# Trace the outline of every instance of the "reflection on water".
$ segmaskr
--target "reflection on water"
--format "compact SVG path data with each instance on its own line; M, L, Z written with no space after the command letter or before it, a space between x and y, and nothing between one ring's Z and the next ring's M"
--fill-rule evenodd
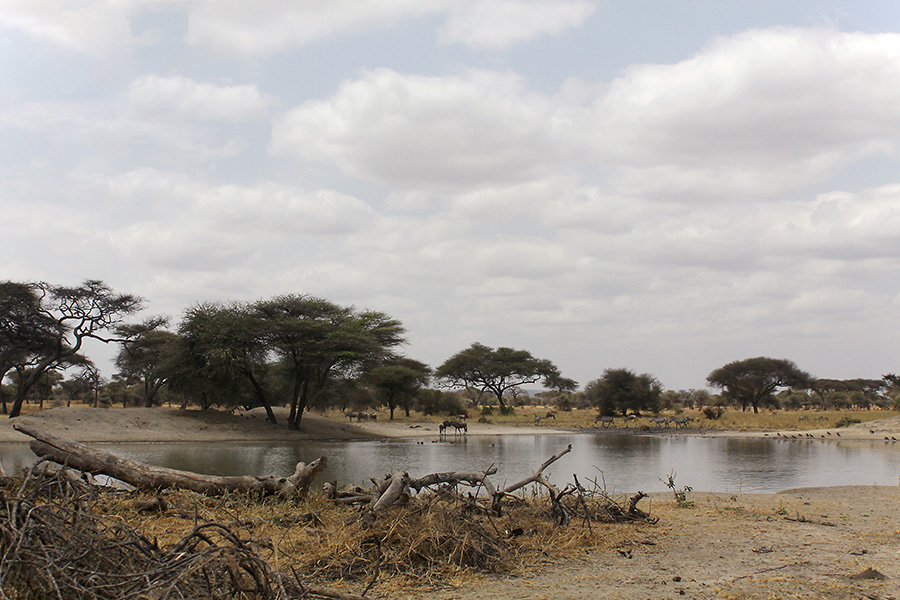
M328 467L321 481L337 480L340 486L348 483L367 484L369 478L403 470L415 476L450 470L472 471L497 466L496 483L513 482L533 473L546 459L572 444L572 452L549 468L550 479L558 483L571 482L573 473L584 483L595 480L609 492L664 491L663 478L675 471L677 487L688 485L697 490L728 492L771 492L795 487L849 485L897 485L900 472L900 451L894 446L876 442L785 441L765 439L738 439L677 436L639 436L606 432L564 435L473 436L439 441L427 438L374 441L339 441L259 444L247 443L98 444L94 446L121 456L161 466L217 475L289 475L298 461L308 462L320 456L328 456ZM35 460L25 444L0 445L3 466L12 473Z

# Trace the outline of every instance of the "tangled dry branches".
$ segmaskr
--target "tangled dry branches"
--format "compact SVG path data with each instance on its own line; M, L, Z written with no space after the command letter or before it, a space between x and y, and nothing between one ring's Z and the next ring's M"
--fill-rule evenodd
M341 503L342 495L283 498L244 493L228 493L212 497L186 490L171 489L151 494L97 487L69 468L51 469L41 461L21 479L0 479L0 599L117 600L219 599L276 600L316 596L346 600L361 600L376 584L382 592L402 586L440 586L473 573L516 573L552 555L616 546L631 529L614 528L614 522L654 523L652 517L636 508L643 494L616 502L594 483L587 489L577 480L559 490L540 475L549 461L529 480L535 485L528 489L517 484L498 490L486 479L494 470L470 474L436 474L412 480L407 474L376 481L375 489L347 492L354 502ZM402 490L372 518L372 505L382 498L393 480L402 482ZM349 586L360 591L362 596L339 590ZM503 511L495 510L498 499L503 502Z

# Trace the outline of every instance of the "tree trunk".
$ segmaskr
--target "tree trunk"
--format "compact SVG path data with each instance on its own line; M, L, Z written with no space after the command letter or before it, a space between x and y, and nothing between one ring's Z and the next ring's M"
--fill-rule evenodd
M33 452L40 457L88 473L106 475L125 482L141 490L157 490L167 488L184 488L201 494L213 496L231 492L255 492L264 495L278 495L284 497L305 497L312 480L323 471L327 462L326 456L307 464L301 462L297 464L294 474L289 477L269 476L262 477L248 476L235 476L227 477L206 475L153 466L129 460L64 439L21 423L15 423L15 429L34 438L30 445Z
M253 386L255 393L260 403L264 408L266 412L268 420L273 424L277 424L277 420L270 404L261 385L258 382L250 369L245 369L244 373L248 378Z

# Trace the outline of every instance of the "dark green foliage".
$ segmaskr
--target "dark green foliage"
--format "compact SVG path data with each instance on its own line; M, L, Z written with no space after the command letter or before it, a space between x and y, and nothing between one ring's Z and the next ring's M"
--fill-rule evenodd
M860 419L848 417L849 416L844 416L833 425L837 428L840 428L848 426L852 424L860 423L861 421Z
M630 411L636 414L643 412L658 412L662 388L660 382L654 376L647 374L636 375L628 369L619 369L607 369L601 378L591 381L585 388L585 395L593 405L600 409L601 414L608 416L617 414L626 415Z
M424 415L458 415L466 412L462 399L458 394L446 391L434 389L420 389L416 395L415 401L418 408Z
M432 369L423 363L409 358L395 358L387 360L376 366L368 372L365 378L375 389L378 396L382 403L388 406L390 413L390 419L394 420L394 409L401 406L409 417L412 402L419 390L428 383Z
M147 407L153 406L155 397L175 367L172 363L177 355L178 334L160 329L167 323L166 319L156 318L139 325L129 325L118 327L117 332L123 338L121 350L116 360L116 365L119 369L118 378L127 384L140 384L143 389L142 406Z
M119 340L112 332L122 325L124 318L142 309L142 300L134 295L116 293L101 280L88 280L76 287L59 286L45 283L19 283L7 281L0 283L0 380L11 370L15 370L19 376L10 413L11 418L20 415L22 403L31 391L48 372L89 363L81 353L85 340L92 339L106 343Z
M811 385L812 379L809 374L799 369L793 362L786 359L775 359L764 357L759 357L732 362L711 372L707 378L708 384L721 388L724 396L739 403L745 411L748 405L752 406L755 413L759 413L759 406L771 403L774 390L781 388L792 388L805 389Z
M479 343L473 343L470 347L455 354L435 370L435 376L443 381L445 385L492 392L501 407L506 407L505 394L510 388L543 380L545 387L561 381L559 370L550 360L534 358L528 351L502 347L494 349Z
M710 420L718 420L725 413L726 409L721 406L712 406L703 408L703 413L706 418Z
M275 422L271 383L266 385L267 373L282 374L270 382L286 381L285 393L290 406L288 426L297 430L307 406L317 405L316 399L334 377L352 378L360 376L382 361L393 358L391 349L404 341L401 323L377 311L359 311L310 296L288 295L250 304L198 305L188 310L179 331L186 341L191 364L198 365L203 373L199 385L225 381L236 376L245 378L250 383L259 404L265 408L270 421Z

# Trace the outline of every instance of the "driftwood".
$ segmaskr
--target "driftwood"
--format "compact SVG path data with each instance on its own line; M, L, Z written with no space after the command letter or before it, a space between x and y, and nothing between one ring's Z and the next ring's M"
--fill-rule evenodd
M129 460L67 440L18 422L13 428L35 439L30 444L31 450L38 456L86 473L106 475L124 482L142 490L155 490L167 488L182 488L206 495L220 495L227 492L248 492L285 497L305 497L311 483L325 468L327 460L324 456L308 464L298 463L293 474L289 477L267 476L263 477L247 476L215 476L153 466Z
M560 492L547 479L543 477L543 473L546 468L561 458L572 450L571 443L564 450L546 460L535 473L528 477L501 490L492 493L492 508L496 514L500 514L502 510L502 499L513 492L531 483L539 483L548 489L554 509L555 514L561 507L559 504ZM560 524L566 524L568 521L568 515L563 516L558 516Z
M429 491L435 493L437 500L452 499L480 512L496 516L502 516L505 500L516 497L513 493L530 484L536 483L547 489L551 505L550 513L557 525L568 525L573 516L580 517L589 529L591 520L607 522L619 522L643 520L655 522L650 516L637 508L637 503L647 495L640 491L630 499L626 507L621 506L603 492L596 489L592 492L586 491L575 477L575 485L568 485L561 490L544 476L545 470L573 449L570 444L564 450L548 458L531 476L498 490L488 478L497 473L496 467L474 472L449 472L435 473L412 479L408 473L402 472L383 479L372 479L373 489L366 490L358 486L349 486L339 490L334 482L325 483L324 489L326 496L337 504L353 504L366 506L361 515L362 522L372 524L392 507L406 503L414 493ZM456 488L462 484L475 489L474 493L465 494ZM478 495L482 489L487 496Z

